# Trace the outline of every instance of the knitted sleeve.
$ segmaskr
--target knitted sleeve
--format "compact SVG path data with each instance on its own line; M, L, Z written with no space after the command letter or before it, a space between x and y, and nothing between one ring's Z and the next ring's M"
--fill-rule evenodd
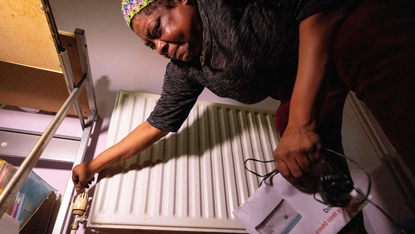
M194 79L192 77L192 67L188 66L180 66L173 62L171 62L167 65L161 97L158 101L154 109L147 120L152 126L162 131L177 132L188 116L189 113L201 92L203 91L204 87Z

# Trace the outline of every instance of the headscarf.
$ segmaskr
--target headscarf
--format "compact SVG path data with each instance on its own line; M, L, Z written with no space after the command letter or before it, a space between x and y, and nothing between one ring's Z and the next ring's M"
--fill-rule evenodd
M121 9L124 16L124 18L128 26L130 27L131 19L144 8L156 0L122 0Z

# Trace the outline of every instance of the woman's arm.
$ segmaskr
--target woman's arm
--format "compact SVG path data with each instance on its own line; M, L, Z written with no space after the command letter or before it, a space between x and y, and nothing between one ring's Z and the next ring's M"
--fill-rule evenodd
M288 125L277 148L274 152L274 158L277 162L278 168L283 177L292 183L298 178L302 177L304 173L309 171L313 162L319 159L319 151L321 146L319 136L315 133L318 115L317 111L318 107L321 103L316 102L323 79L328 66L331 54L330 50L332 39L338 27L347 15L347 8L342 8L337 10L326 12L322 12L309 17L300 23L299 32L299 56L297 76L291 100Z
M92 161L77 165L73 170L72 177L77 192L82 191L84 187L88 187L87 183L92 179L95 174L110 166L127 159L137 154L142 152L163 137L168 134L168 132L162 131L152 126L146 121L145 121L136 128L122 140L113 146L103 152L94 159Z

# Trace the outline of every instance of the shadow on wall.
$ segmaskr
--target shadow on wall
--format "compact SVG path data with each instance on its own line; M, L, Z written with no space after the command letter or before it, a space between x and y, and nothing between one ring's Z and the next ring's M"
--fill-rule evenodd
M110 90L110 79L106 76L105 75L95 81L94 87L97 104L98 113L103 119L108 118L110 118L118 91L116 91ZM105 126L105 129L101 129L101 132L107 131L109 126Z
M97 145L98 139L100 135L103 131L107 131L107 128L105 129L102 128L103 122L103 120L98 114L97 119L95 125L92 130L90 138L90 141L89 141L87 146L85 155L84 160L84 162L90 161L94 158L94 154L97 148Z

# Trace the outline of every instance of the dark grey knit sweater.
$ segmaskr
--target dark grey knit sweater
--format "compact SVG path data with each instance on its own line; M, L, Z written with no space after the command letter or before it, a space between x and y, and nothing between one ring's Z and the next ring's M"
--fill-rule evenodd
M180 128L204 87L209 89L218 96L234 99L240 102L250 104L261 101L269 96L278 98L277 89L282 83L294 81L296 75L298 54L298 31L299 23L304 19L316 13L360 0L251 0L197 0L198 8L202 19L204 35L204 62L197 58L190 62L172 61L167 65L161 97L147 121L153 126L161 130L175 132Z

